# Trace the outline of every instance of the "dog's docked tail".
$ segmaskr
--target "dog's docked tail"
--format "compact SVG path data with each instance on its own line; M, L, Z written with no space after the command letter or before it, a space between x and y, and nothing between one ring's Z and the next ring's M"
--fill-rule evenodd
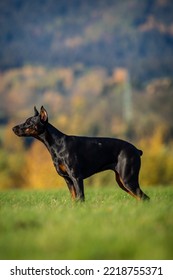
M138 149L139 155L142 156L143 155L143 151Z

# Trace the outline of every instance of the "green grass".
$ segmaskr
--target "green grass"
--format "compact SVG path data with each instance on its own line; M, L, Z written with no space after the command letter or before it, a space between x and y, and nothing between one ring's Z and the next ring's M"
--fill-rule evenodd
M137 201L120 190L113 187L100 189L86 188L86 201L84 204L71 202L67 189L60 189L49 191L8 191L0 193L0 259L173 259L173 188L169 187L148 188L146 191L151 198L151 202L142 203Z

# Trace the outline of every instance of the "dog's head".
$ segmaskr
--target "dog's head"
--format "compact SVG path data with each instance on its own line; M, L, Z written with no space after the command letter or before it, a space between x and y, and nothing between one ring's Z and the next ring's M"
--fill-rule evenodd
M29 136L36 137L41 134L45 131L45 127L48 122L48 116L47 112L43 106L42 106L39 113L35 106L34 109L34 116L33 116L29 118L23 123L14 127L13 128L14 133L18 136Z

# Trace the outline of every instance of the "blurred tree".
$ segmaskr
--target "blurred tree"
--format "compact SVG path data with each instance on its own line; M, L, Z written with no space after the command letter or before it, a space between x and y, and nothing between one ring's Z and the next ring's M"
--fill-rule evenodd
M47 188L49 189L57 187L61 187L65 185L64 181L56 172L49 154L47 150L43 144L37 141L34 141L31 147L28 151L26 155L26 164L24 172L24 175L26 179L26 187L33 188Z
M152 136L151 134L149 138L142 139L140 143L140 147L144 152L143 156L142 157L141 180L142 184L151 186L152 185L169 185L173 184L173 175L172 171L173 161L173 141L169 146L164 143L165 133L165 128L163 125L159 127L157 127Z
M16 137L12 131L13 124L9 123L6 127L0 150L0 172L1 182L0 187L1 189L14 188L19 188L24 187L25 183L25 178L23 174L25 167L25 154L23 141L19 141L22 139L16 139Z

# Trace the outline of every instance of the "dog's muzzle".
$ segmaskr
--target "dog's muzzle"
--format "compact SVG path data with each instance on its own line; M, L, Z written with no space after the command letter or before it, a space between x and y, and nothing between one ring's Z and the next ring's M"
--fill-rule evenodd
M20 136L19 129L19 128L20 127L16 126L12 128L13 132L18 136Z

